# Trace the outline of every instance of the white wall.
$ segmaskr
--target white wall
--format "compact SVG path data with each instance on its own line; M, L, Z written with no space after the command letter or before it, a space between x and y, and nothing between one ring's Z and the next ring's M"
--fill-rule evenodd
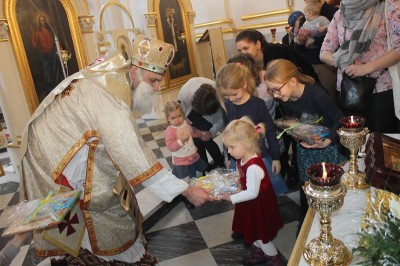
M268 17L264 17L256 19L246 20L242 20L241 17L251 15L289 8L285 0L274 1L266 0L262 1L258 0L226 0L222 1L208 0L192 0L193 10L196 12L195 25L217 20L228 19L233 19L232 27L239 27L270 22L287 20L289 14L276 15ZM304 4L304 0L295 0L292 9L295 10L302 10ZM275 27L282 37L285 30L284 26ZM260 31L266 34L270 38L270 29L261 29ZM195 31L199 33L204 31L204 27ZM229 36L225 38L230 38L233 36ZM223 28L227 26L223 24Z
M286 0L273 1L269 0L259 1L261 0L226 0L222 1L208 0L192 0L193 10L196 12L195 25L215 21L227 19L231 19L233 23L229 24L218 25L217 27L228 28L237 28L272 22L288 20L289 13L285 14L277 15L246 20L241 20L242 16L248 16L278 10L289 8ZM234 41L236 34L224 34L225 45L227 58L236 53ZM290 8L293 10L302 10L304 5L304 0L293 0L293 4ZM282 38L286 33L284 25L275 27L277 31L277 42L280 42ZM259 29L266 37L268 42L272 40L270 28ZM196 28L196 34L200 34L204 32L206 28Z

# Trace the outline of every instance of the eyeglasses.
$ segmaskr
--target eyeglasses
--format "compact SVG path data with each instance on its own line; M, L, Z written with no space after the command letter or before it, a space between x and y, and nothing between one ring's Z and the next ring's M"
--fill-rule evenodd
M281 90L287 83L286 81L282 86L277 89L275 89L267 88L267 91L272 94L281 95Z

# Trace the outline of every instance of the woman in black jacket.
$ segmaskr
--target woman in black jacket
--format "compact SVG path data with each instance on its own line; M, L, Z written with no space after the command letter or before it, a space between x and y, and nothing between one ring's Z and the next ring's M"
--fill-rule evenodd
M299 68L301 73L313 77L318 83L319 81L318 77L313 68L311 64L297 52L292 47L277 43L268 43L262 33L256 30L252 29L249 29L242 31L237 35L235 40L236 44L236 48L239 52L251 54L254 59L261 67L265 68L267 64L271 61L275 59L284 59L288 60L292 62Z

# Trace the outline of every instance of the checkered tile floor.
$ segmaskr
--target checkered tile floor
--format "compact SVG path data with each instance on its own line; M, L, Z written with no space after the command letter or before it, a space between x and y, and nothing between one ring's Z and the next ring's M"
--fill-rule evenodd
M136 120L143 138L146 143L152 150L155 154L163 166L168 169L172 169L172 157L170 152L167 148L165 143L164 132L168 125L166 120L163 119L159 120L148 120L138 119Z
M232 204L225 202L211 202L196 208L182 200L178 199L169 204L165 204L154 213L149 213L145 222L145 228L149 228L146 233L149 249L159 260L161 266L205 266L228 265L241 265L242 257L249 253L249 247L245 245L240 237L231 234L231 226L234 210ZM287 260L294 246L297 227L297 219L300 212L298 190L278 198L279 208L285 225L273 242ZM165 145L164 138L164 131L167 125L165 120L146 120L139 119L137 122L144 139L157 156L164 167L171 169L171 157ZM3 232L7 218L1 215L5 207L18 204L18 181L1 182L4 177L0 177L0 234ZM11 265L21 265L25 266L36 265L50 265L49 259L35 257L31 242L25 244ZM10 164L4 149L0 158L3 164ZM4 247L10 238L0 238L0 249ZM138 197L143 197L148 194L143 193Z

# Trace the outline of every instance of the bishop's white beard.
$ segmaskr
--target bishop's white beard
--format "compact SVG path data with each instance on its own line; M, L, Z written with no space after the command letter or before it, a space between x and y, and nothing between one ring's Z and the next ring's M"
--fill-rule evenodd
M138 86L134 91L133 100L133 109L141 113L142 114L151 113L155 104L156 104L156 99L157 94L152 88L152 86L147 83L143 81L141 81Z

